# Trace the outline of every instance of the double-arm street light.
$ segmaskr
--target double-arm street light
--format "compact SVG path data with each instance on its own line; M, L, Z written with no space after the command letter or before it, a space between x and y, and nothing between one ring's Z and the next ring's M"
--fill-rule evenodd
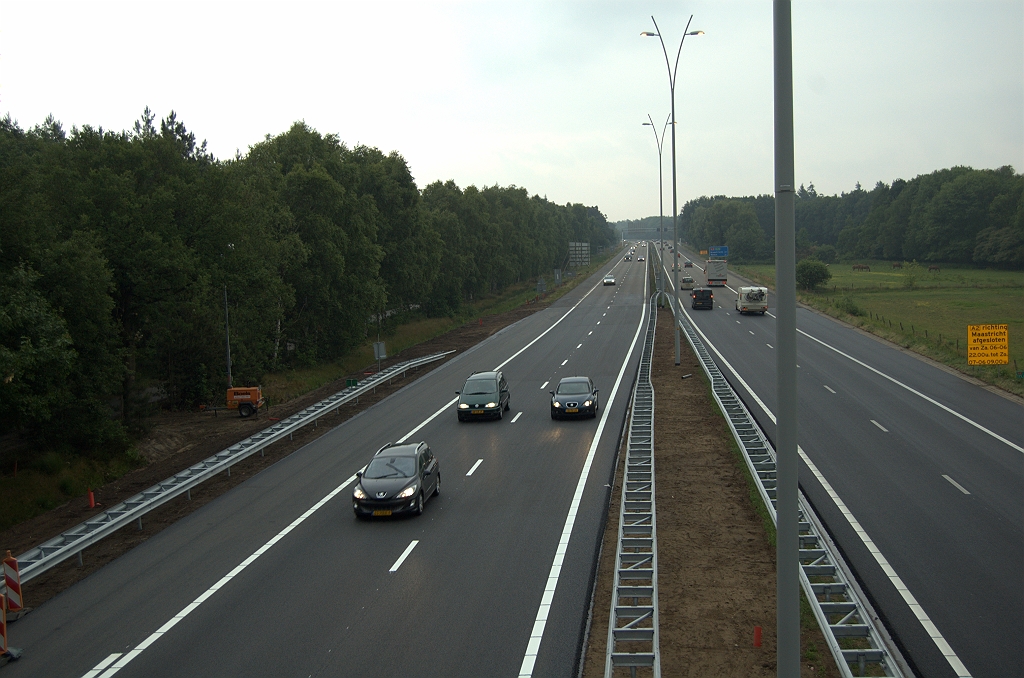
M678 271L676 264L679 240L678 233L678 216L676 166L676 126L674 96L679 58L685 37L695 35L702 35L703 31L689 31L689 26L692 21L692 14L688 21L678 49L674 67L670 62L666 47L655 19L651 16L656 32L642 32L641 36L658 37L664 52L669 79L671 104L671 112L670 116L672 128L671 142L672 170L672 190L674 245L671 252L673 264L673 280L675 289L676 313L680 310ZM675 364L680 365L680 333L678 321L675 325Z
M666 130L670 120L670 116L666 118L662 133L659 139L653 120L648 113L649 122L642 125L652 127L652 132L655 134L659 160L659 209L660 219L658 232L659 236L660 246L663 252L664 236L664 228L663 205L662 153ZM662 269L659 273L660 287L660 291L664 293L664 271L662 265Z

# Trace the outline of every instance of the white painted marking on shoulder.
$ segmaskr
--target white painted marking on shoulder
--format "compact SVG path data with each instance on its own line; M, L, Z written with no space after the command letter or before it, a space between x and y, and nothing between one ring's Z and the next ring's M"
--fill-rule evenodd
M877 427L884 432L890 432L884 426L877 421L873 419L869 420Z
M548 384L550 382L546 381L541 385L539 390L543 390Z
M582 343L581 343L577 345L576 349L578 350L580 347L581 349Z
M618 374L590 447L574 493L555 554L521 666L518 678L531 678L536 661L567 548L595 454L607 422L615 398L643 327L648 305L644 304L641 308L640 320L632 342ZM647 299L647 280L644 284L644 298Z
M418 544L420 540L412 540L411 542L391 567L389 570L390 574L396 572Z
M117 659L121 656L121 653L113 653L99 663L92 669L84 674L83 674L82 678L94 678L100 674L105 669Z
M561 366L563 366L567 363L567 359L562 361Z
M841 498L814 463L798 445L797 452L825 490L894 586L896 588L959 678L971 678L971 675L918 602ZM777 423L776 417L760 398L695 323L688 312L682 308L694 329L700 334L706 344L726 367L763 410L773 423Z
M831 393L834 394L837 392L827 385L823 385L823 387Z
M765 343L767 344L765 345L771 349L775 348L770 344Z
M484 459L478 459L466 474L467 477L472 475L482 463Z
M510 423L514 423L520 418L523 413L524 412L520 411L513 417Z
M944 474L941 476L944 478L965 495L970 495L971 493L957 482L948 475Z

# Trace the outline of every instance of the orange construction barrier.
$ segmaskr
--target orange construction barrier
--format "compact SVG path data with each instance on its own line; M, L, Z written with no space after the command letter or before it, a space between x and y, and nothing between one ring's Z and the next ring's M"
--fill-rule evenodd
M3 567L6 589L7 609L13 612L21 612L24 608L24 604L17 559L12 556L8 549L6 556L3 560Z
M6 613L6 598L0 595L0 655L5 655L8 651Z

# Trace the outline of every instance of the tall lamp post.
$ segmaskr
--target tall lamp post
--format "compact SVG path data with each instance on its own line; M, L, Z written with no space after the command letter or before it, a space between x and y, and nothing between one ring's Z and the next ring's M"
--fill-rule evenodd
M672 189L674 244L671 252L673 264L673 281L676 306L675 313L679 313L680 308L678 269L676 262L679 239L678 230L677 184L676 171L676 126L674 96L679 58L685 37L693 35L701 35L705 32L699 30L690 32L688 28L693 19L692 14L688 21L678 49L674 67L670 62L668 54L658 26L653 16L651 17L657 32L642 32L641 35L647 37L658 37L662 47L666 62L670 84L672 139L671 147L672 163ZM675 321L675 364L680 365L680 334L679 323Z
M657 134L656 128L650 115L648 113L649 122L642 125L652 127L652 132L655 134L659 160L659 212L660 216L659 231L659 239L663 252L664 230L663 203L662 153L666 130L671 117L667 117L661 136ZM662 265L659 275L661 282L660 288L664 293L664 270Z

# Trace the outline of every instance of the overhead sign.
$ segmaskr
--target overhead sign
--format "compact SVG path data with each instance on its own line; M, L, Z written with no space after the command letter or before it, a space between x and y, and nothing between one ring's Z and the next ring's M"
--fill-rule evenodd
M711 246L708 251L710 257L715 258L728 258L728 246Z
M1009 363L1008 324L982 324L980 325L968 325L968 365L1003 365Z

